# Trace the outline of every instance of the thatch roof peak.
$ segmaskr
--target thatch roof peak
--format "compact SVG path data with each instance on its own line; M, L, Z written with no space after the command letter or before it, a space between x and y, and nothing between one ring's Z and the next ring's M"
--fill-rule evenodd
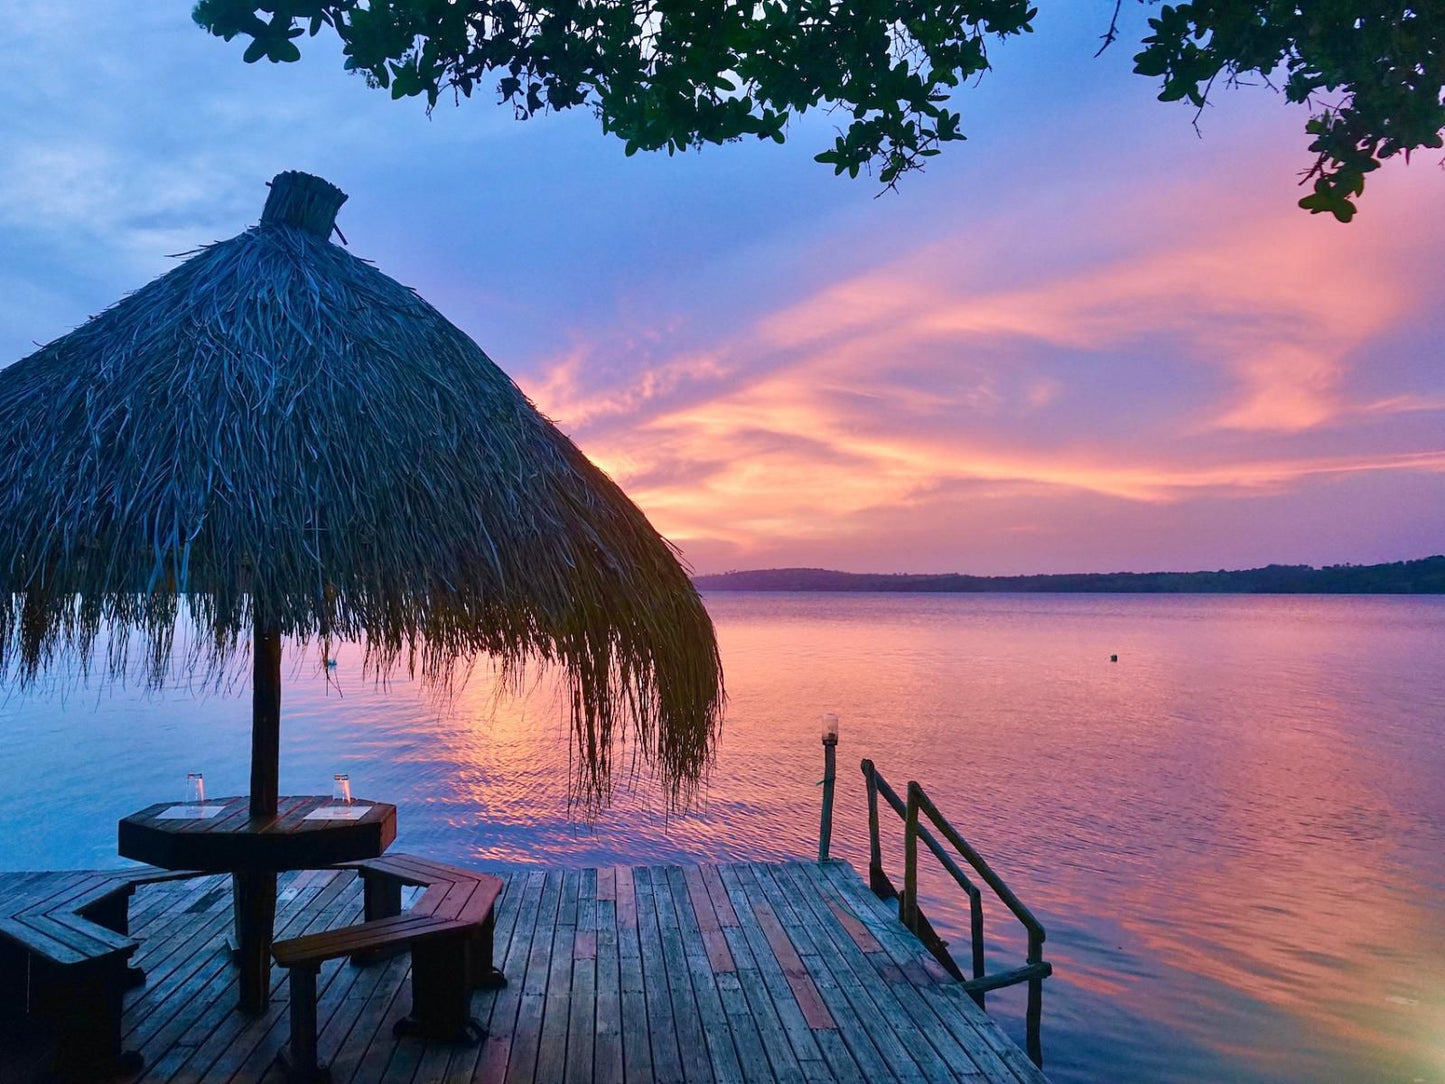
M337 212L349 197L342 190L322 178L299 171L283 171L269 183L270 190L261 218L261 225L286 225L306 230L328 240L335 227Z
M476 653L488 653L512 670L530 658L565 666L585 791L599 793L606 783L610 739L630 732L673 784L686 790L709 758L722 703L721 675L711 623L673 550L624 494L547 419L473 341L415 293L324 237L345 194L318 178L282 173L273 184L263 224L201 251L74 331L0 371L0 678L27 680L59 653L88 656L102 628L141 637L156 677L164 671L180 600L210 635L212 665L242 652L253 621L299 640L362 639L379 670L403 665L441 682Z

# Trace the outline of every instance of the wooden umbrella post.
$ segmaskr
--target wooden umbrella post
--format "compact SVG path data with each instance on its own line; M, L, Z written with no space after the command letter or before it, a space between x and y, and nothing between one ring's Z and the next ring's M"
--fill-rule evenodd
M279 789L279 742L281 687L281 639L279 630L258 623L253 634L253 714L250 805L252 817L274 816L277 810Z
M281 637L278 629L258 621L253 636L253 713L250 810L252 820L275 817L278 806L279 784L279 742L281 687ZM259 1013L266 1009L269 999L271 959L270 955L277 896L276 871L269 869L238 869L232 873L236 958L239 967L240 1007L244 1012Z

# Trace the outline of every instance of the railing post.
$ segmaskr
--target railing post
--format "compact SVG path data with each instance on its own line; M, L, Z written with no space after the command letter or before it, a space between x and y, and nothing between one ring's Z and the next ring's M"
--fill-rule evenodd
M1029 1059L1042 1070L1043 1062L1041 1039L1042 991L1042 976L1034 976L1028 980L1028 997L1026 1015L1026 1048ZM1026 961L1029 965L1042 962L1042 937L1032 932L1029 937Z
M973 978L982 978L985 973L985 965L983 911L981 893L975 890L970 896L971 942ZM981 1008L985 1008L985 992L979 991L974 994L975 1003Z
M871 760L865 759L862 763L867 799L869 838L869 884L872 891L882 899L889 899L895 895L883 869L882 863L876 768Z
M920 787L915 780L908 783L905 822L904 851L905 868L904 875L904 887L900 904L900 920L917 934L918 850L919 805Z
M820 863L828 860L830 848L836 769L836 750L838 739L838 720L835 714L824 714L824 728L822 738L825 765L822 783L823 790L819 842L818 859Z

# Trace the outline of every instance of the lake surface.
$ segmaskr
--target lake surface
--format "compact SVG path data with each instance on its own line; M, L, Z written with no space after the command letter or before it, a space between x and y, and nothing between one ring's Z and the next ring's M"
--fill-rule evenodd
M568 818L566 743L554 690L544 678L524 698L497 703L487 680L477 678L446 707L404 681L382 691L362 679L358 652L341 652L331 689L309 660L287 667L281 777L283 793L329 793L333 771L349 771L356 794L398 804L401 848L498 866L770 859L816 851L821 712L842 716L834 853L866 868L866 821L859 758L870 757L898 788L916 778L1044 922L1056 975L1044 984L1045 1069L1055 1081L1445 1081L1445 598L711 594L706 600L718 626L730 693L729 717L704 804L669 818L645 778L635 782L590 826ZM115 820L138 807L183 795L186 772L203 770L212 797L247 790L249 694L80 688L66 684L0 702L0 869L114 866ZM966 899L931 867L924 878L923 909L966 958ZM1016 923L999 907L987 916L990 969L1022 960ZM989 1009L1021 1042L1023 991L990 994ZM890 868L897 874L901 823L884 809Z

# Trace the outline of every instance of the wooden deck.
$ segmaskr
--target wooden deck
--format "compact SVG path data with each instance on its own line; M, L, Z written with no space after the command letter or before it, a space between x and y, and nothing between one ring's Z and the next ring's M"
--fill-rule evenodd
M896 920L896 906L877 900L849 864L837 862L525 871L510 875L498 912L496 952L510 985L474 995L473 1011L490 1033L481 1045L440 1045L393 1039L390 1027L408 1010L407 955L359 968L338 960L322 969L319 986L320 1049L336 1083L489 1081L568 1084L572 1082L957 1081L1040 1084L1045 1078ZM127 1048L142 1051L148 1068L137 1080L152 1082L280 1082L275 1058L288 1029L285 973L273 968L270 1011L251 1019L236 1012L235 974L225 944L232 913L228 879L209 877L140 888L132 902L132 931L143 943L134 960L148 972L148 983L127 996ZM361 884L350 872L309 871L282 876L277 921L278 939L360 921ZM27 1084L40 1076L44 1043L12 1023L0 1024L0 1084ZM76 874L0 874L0 896L19 879Z

